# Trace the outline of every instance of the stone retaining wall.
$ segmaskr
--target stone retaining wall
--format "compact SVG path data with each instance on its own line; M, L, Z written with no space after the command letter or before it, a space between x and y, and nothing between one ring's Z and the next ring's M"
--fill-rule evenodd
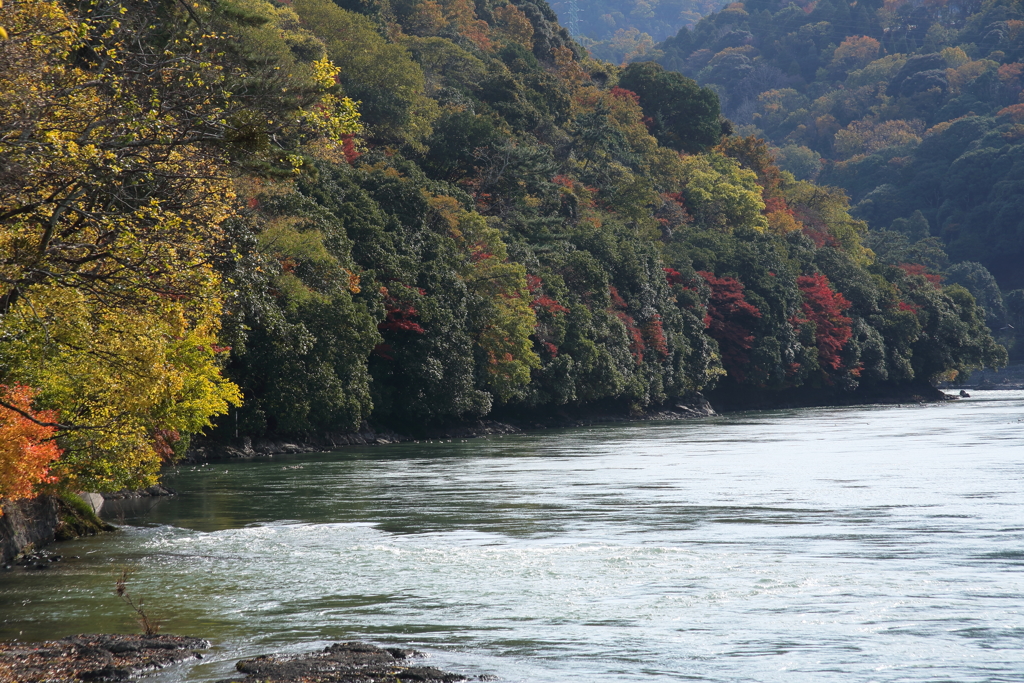
M21 500L12 502L0 501L4 514L0 518L0 564L7 564L26 548L43 546L53 541L59 521L59 511L57 499L52 496L42 496L37 498Z

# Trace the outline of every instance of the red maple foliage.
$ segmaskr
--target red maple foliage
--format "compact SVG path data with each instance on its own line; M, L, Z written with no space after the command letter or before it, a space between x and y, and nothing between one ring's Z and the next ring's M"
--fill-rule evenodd
M823 219L818 211L811 207L799 205L793 208L793 216L803 226L802 232L812 240L817 248L830 247L839 247L839 242L830 230L829 223Z
M51 474L50 466L62 453L53 440L57 430L53 424L57 422L57 411L34 410L32 404L37 392L30 387L18 384L10 386L0 385L0 394L4 403L11 407L0 407L0 499L15 500L32 496L37 485L56 482L56 477Z
M418 334L425 334L425 329L413 319L419 316L418 312L411 302L400 300L385 287L381 287L381 291L384 296L384 302L386 313L386 318L376 326L381 333L388 332L392 333L407 332ZM388 360L394 359L388 354L394 350L389 343L380 343L374 349L374 353ZM421 296L426 293L420 288L418 291Z
M554 299L546 295L538 296L531 302L531 306L538 312L542 310L551 313L560 313L562 314L569 313L569 309L562 305Z
M822 274L798 277L797 284L803 297L802 316L795 316L790 322L797 328L809 321L815 323L815 339L820 364L832 370L839 370L843 365L840 354L852 335L851 319L843 314L852 304L840 293L833 290L828 279Z
M486 244L483 241L470 245L470 259L472 263L476 264L495 257L488 249Z
M815 226L804 223L803 233L809 237L814 243L816 248L833 247L838 247L839 243L837 239L824 228L820 228ZM797 216L798 220L803 221L803 217Z
M685 280L684 276L674 269L669 267L662 268L664 269L666 280L670 285L681 284L685 284Z
M531 302L531 306L536 312L544 311L554 314L564 314L569 313L569 309L551 297L543 293L543 282L540 277L528 274L526 276L528 288L533 298Z
M635 92L616 86L611 89L610 94L617 99L625 99L632 100L635 104L639 104L639 97Z
M668 344L664 332L662 320L660 314L655 314L641 329L642 334L648 348L654 350L663 358L667 358L669 354Z
M354 137L350 135L342 137L342 152L347 162L351 165L361 156L361 153L357 150Z
M904 263L899 266L907 275L914 276L919 275L923 277L937 289L941 288L941 275L927 272L926 267L921 264Z
M636 324L635 319L626 312L628 307L625 301L614 286L609 286L609 291L612 307L608 310L621 320L625 327L630 340L630 350L638 365L643 362L643 352L645 348L644 335L640 329Z
M789 207L784 197L778 196L770 196L765 199L765 213L779 212L783 212L793 216L794 214L793 210Z
M707 281L711 291L704 323L711 337L718 342L722 358L723 368L739 383L745 379L743 368L750 362L746 351L753 347L754 338L751 328L761 316L761 312L746 300L743 293L744 285L739 281L730 277L717 278L712 272L698 271L699 275Z
M179 442L181 438L180 433L176 430L157 429L154 433L153 437L154 441L154 448L164 462L173 462L175 454L173 448L175 443Z

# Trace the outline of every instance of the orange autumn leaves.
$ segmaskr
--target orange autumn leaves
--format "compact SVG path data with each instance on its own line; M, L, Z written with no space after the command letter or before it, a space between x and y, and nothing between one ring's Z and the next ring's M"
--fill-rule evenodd
M53 439L56 431L57 411L34 411L32 405L37 391L24 385L0 386L0 399L6 406L0 407L0 499L16 500L33 496L36 487L41 484L55 483L56 478L50 472L50 465L62 454Z

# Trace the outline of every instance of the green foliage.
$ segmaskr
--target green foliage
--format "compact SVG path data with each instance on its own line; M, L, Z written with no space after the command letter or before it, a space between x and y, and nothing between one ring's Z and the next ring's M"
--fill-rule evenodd
M667 71L659 64L652 62L640 62L629 65L620 76L620 86L638 94L645 115L653 120L652 133L662 145L690 152L699 152L717 144L723 130L719 121L719 99L712 90L699 87L696 82L677 73Z
M292 5L304 28L322 40L329 57L340 69L340 83L348 95L359 102L359 109L367 125L370 137L388 143L407 143L417 148L431 132L431 124L437 114L436 103L424 95L425 83L423 72L403 45L390 43L378 33L375 24L367 17L342 9L329 0L296 0Z
M696 23L705 15L720 8L725 3L706 0L653 0L649 2L641 2L637 0L594 0L579 12L579 34L596 41L611 41L633 30L659 41L673 34L682 26ZM552 9L557 12L563 24L568 26L569 14L569 3L564 0L554 0L551 4ZM604 55L598 54L603 59L608 59Z
M761 231L768 229L768 222L763 214L765 206L755 173L742 167L734 160L717 153L683 158L683 176L684 192L688 206L701 226L726 231L743 225Z

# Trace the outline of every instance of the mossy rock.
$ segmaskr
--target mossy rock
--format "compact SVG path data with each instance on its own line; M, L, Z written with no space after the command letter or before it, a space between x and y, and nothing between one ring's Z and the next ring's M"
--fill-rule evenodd
M114 526L103 521L95 514L91 506L79 497L73 494L62 494L57 498L58 510L58 523L55 529L55 540L61 541L68 540L88 535L94 535L100 532L117 530Z

